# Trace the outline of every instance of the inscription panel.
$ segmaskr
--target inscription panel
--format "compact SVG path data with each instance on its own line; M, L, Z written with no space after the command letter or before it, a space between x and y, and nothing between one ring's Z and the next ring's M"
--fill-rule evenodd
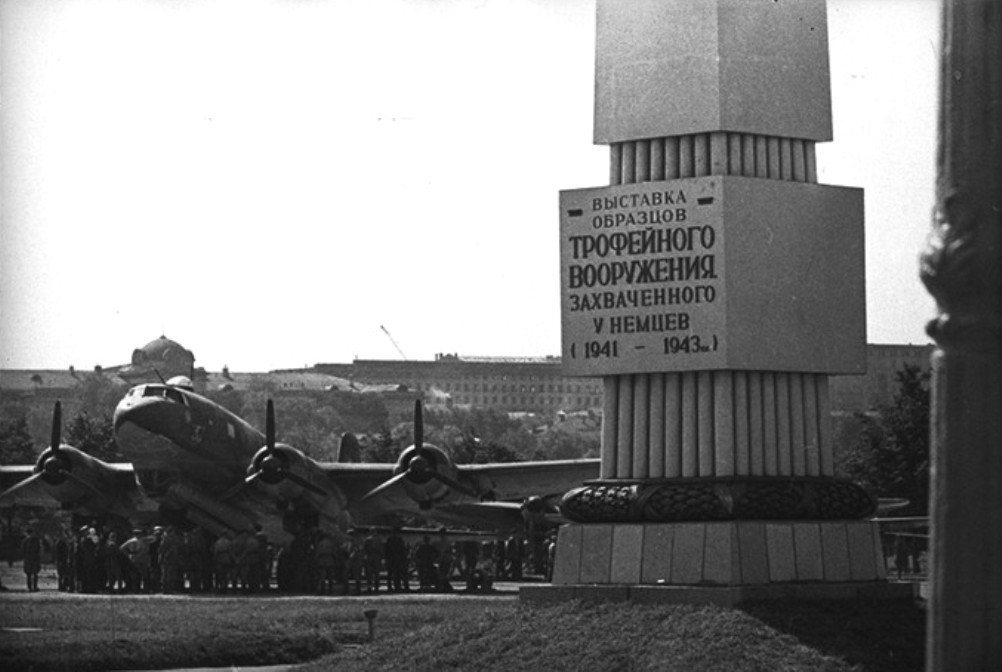
M724 364L724 305L721 179L694 179L653 182L561 192L561 269L564 367L567 372L584 374L667 371L721 368Z
M562 361L565 374L591 376L721 369L853 374L865 372L865 306L862 190L739 176L707 176L692 178L563 191L560 198Z

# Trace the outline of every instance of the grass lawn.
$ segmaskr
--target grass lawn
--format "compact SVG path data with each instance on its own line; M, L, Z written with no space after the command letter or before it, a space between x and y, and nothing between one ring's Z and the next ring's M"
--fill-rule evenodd
M440 599L436 596L325 598L301 597L83 596L45 590L32 594L21 591L0 593L0 658L4 670L84 670L243 666L311 661L304 670L504 670L714 670L907 672L923 669L924 611L910 602L862 604L776 602L754 604L739 610L712 607L566 604L543 608L522 606L512 597ZM362 610L378 608L375 641L370 643Z

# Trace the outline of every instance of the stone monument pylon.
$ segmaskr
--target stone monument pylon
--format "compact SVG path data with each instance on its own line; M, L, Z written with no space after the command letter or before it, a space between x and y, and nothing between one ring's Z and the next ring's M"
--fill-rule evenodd
M566 372L605 379L601 478L565 495L561 509L574 523L560 528L552 587L523 589L523 599L540 600L569 597L646 600L706 600L729 604L750 598L792 595L827 597L898 594L911 587L887 584L878 526L866 520L877 502L857 484L835 478L827 376L865 372L866 343L862 190L817 184L814 143L832 140L825 0L774 3L770 0L597 0L595 143L610 146L610 186L561 191L562 356Z

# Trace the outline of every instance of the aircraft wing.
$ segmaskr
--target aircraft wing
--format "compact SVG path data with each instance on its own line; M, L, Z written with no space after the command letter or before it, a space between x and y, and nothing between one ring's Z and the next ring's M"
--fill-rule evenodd
M561 495L572 489L580 486L586 481L599 478L600 464L599 459L580 459L578 460L563 460L463 465L457 466L460 474L476 480L481 486L490 490L493 494L495 500L516 500L534 496L543 497L554 495Z
M97 479L84 474L85 478L78 478L54 485L38 477L32 465L0 466L0 507L23 506L60 507L90 515L110 515L131 519L155 509L155 505L140 492L135 479L132 465L128 463L105 463L101 462Z
M34 465L17 465L15 466L0 466L0 507L15 506L13 505L28 506L52 507L58 504L52 497L40 480L27 481L34 475ZM22 482L26 484L14 491L10 490Z
M439 523L480 528L511 529L523 525L525 520L524 504L530 499L537 500L547 510L535 512L536 517L543 516L550 522L559 522L560 518L553 501L566 492L599 475L599 460L561 460L551 461L456 465L455 476L438 483L427 482L429 489L408 481L407 472L394 472L386 468L394 465L326 464L328 475L344 490L356 521L384 521L398 515L417 516Z

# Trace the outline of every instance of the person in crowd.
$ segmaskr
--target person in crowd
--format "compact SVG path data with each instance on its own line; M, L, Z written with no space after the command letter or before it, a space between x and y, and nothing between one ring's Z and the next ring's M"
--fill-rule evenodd
M180 567L181 573L180 582L181 590L189 592L199 592L201 579L198 563L199 562L195 545L194 535L192 531L185 531L181 533L180 556Z
M58 590L65 592L72 592L74 588L73 581L73 538L71 533L67 528L63 527L58 538L55 543L54 550L54 558L57 570L58 584Z
M160 581L161 581L162 573L159 563L160 555L159 550L164 534L164 527L155 525L149 542L150 548L151 569L150 573L151 587L151 592L160 592L162 587Z
M557 543L557 532L553 531L548 535L546 545L546 579L548 582L552 582L555 562Z
M461 547L463 563L462 572L468 588L470 588L474 578L474 574L478 567L480 552L480 546L479 542L473 539L463 540Z
M232 543L228 534L223 534L218 537L212 546L214 575L215 579L215 590L219 593L223 593L228 592L233 581L234 565L234 557L232 551Z
M21 549L23 561L23 569L26 577L27 591L34 592L38 590L38 577L41 565L42 540L34 531L32 527L26 529L25 535L21 543Z
M256 580L260 590L266 591L270 590L271 586L272 565L273 561L271 547L267 537L260 524L255 524L253 537L257 541L259 556L259 563Z
M243 554L238 561L241 566L240 572L243 577L243 588L245 592L255 593L261 590L262 579L261 575L262 563L262 552L257 538L252 531L242 532L243 538Z
M520 535L512 535L507 540L505 546L505 555L507 563L507 573L509 578L514 581L518 581L522 580L523 574L523 541Z
M364 560L364 550L361 541L358 539L353 530L348 530L346 539L343 546L344 554L346 559L345 582L345 589L344 594L348 595L351 582L354 583L356 595L361 594L362 590L362 584Z
M370 532L365 539L363 543L364 571L367 592L372 593L378 592L380 583L380 574L382 570L383 558L383 545L374 532Z
M436 567L438 559L438 551L435 546L431 543L429 536L425 535L416 548L414 553L419 583L420 590L431 590L435 588L436 584Z
M121 545L120 549L127 561L127 568L126 577L127 589L131 592L152 592L152 583L151 578L152 564L150 554L150 539L140 527L132 530L132 536Z
M508 579L506 555L505 550L506 546L506 542L502 533L498 532L497 537L494 543L493 551L495 564L495 577L499 580Z
M314 549L314 564L316 568L318 583L316 587L317 593L321 595L333 595L336 581L337 545L333 537L325 531L320 531Z
M95 527L82 527L78 546L78 565L80 574L81 592L88 593L96 593L104 586L104 569L100 551L100 540Z
M247 544L250 534L245 530L241 530L232 538L230 546L233 559L233 571L235 587L240 591L246 591L248 586L248 577L246 557L247 549Z
M384 545L384 551L387 574L387 587L389 591L396 592L410 591L408 575L408 551L406 543L401 536L399 527L395 527L388 536Z
M175 593L181 590L181 538L175 529L169 526L163 530L158 550L158 564L160 572L160 590L164 593Z
M123 570L123 555L120 549L117 532L110 531L100 549L101 560L104 568L104 588L110 592L124 592L126 588L126 583Z

